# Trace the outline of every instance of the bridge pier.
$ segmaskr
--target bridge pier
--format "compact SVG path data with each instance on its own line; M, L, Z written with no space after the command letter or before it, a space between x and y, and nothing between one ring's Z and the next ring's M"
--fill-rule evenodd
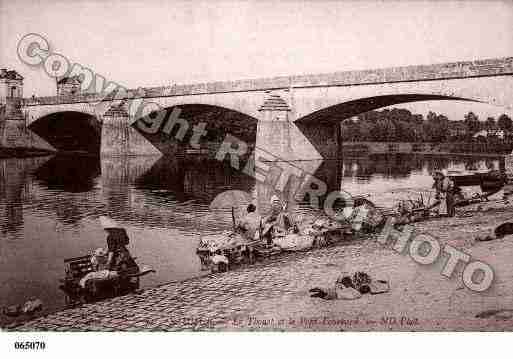
M6 118L2 119L0 114L0 148L9 148L41 150L55 153L56 149L27 127L25 118Z
M153 156L162 154L130 124L130 118L124 103L111 106L102 117L101 145L100 152L102 156L140 156L138 155Z
M290 106L279 95L270 93L264 101L262 105L259 109L260 117L257 125L256 146L256 153L261 153L265 156L266 153L279 159L285 161L308 160L318 160L324 158L300 129L295 125Z
M287 204L288 209L292 210L302 198L298 198L298 190L309 192L304 187L315 186L320 182L325 182L320 186L325 186L326 191L331 190L334 186L331 180L326 183L326 178L317 178L318 172L325 159L340 159L341 136L339 124L323 123L317 123L310 125L294 123L293 112L287 103L279 95L269 93L259 111L260 115L257 128L255 151L255 161L260 162L268 160L272 175L263 183L257 183L258 207L265 212L268 208L271 197L277 193Z

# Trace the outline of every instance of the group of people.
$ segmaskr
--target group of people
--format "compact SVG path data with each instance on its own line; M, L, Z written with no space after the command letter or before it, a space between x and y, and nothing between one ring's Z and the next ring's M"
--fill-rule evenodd
M235 228L247 241L264 240L267 244L271 244L274 237L287 234L288 233L297 233L298 229L297 225L290 214L286 210L286 208L280 199L275 195L273 195L270 202L271 206L270 212L266 217L261 217L256 211L256 207L253 203L248 205L246 215L240 219Z
M273 237L292 232L297 234L298 230L297 225L287 211L281 200L274 194L271 199L271 207L270 214L262 218L256 211L256 206L250 203L247 208L247 213L237 224L236 229L244 238L250 241L261 239L266 239L269 244ZM432 187L435 191L435 198L437 202L437 206L446 208L438 208L445 214L450 217L455 217L456 198L460 190L451 179L444 171L435 171L432 175L434 182ZM505 198L513 195L513 180L507 182L504 188Z

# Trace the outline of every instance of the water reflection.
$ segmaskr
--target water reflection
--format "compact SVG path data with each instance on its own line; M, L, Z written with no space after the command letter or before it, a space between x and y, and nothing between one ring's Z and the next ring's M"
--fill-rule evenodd
M457 170L466 170L488 169L493 168L498 169L500 156L490 157L447 155L429 155L407 154L374 154L366 156L346 156L343 160L343 177L348 178L354 178L367 183L377 176L384 178L394 179L409 178L413 173L423 172L430 173L436 170L446 169Z
M9 159L0 159L0 211L1 215L0 228L2 235L19 231L23 225L23 204L31 199L32 195L28 178L30 173L36 169L48 159L46 158L34 158L21 160L14 158Z
M92 190L96 183L97 178L100 176L100 165L99 158L86 156L79 157L73 156L54 156L35 171L34 178L43 186L50 190L57 190L74 193L79 192L86 192Z
M254 186L254 180L249 176L243 172L233 168L226 162L220 162L200 156L187 158L163 157L158 160L145 174L138 178L135 184L137 189L150 189L152 194L163 197L168 196L168 198L182 202L195 199L198 203L208 204L220 193L230 189L234 189L251 192Z

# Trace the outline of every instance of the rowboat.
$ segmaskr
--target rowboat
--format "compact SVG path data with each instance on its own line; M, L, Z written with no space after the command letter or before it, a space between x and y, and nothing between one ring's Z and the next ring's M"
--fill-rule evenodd
M501 172L494 170L495 171L477 172L450 172L448 176L454 183L455 187L475 186L479 186L483 193L482 197L486 198L495 193L501 190L505 183L505 178Z
M499 171L492 171L480 172L476 171L472 172L465 172L451 171L448 175L451 180L453 181L456 186L482 186L483 184L488 185L498 185L502 184L504 180L503 177Z
M61 279L59 288L65 293L65 303L69 306L81 303L93 302L102 299L124 295L139 289L140 282L139 278L150 273L156 273L153 269L147 266L139 266L126 247L129 241L126 229L120 226L113 220L102 215L99 220L102 226L108 233L107 242L108 252L103 248L96 249L93 254L88 254L77 257L64 259L65 269L65 277ZM114 260L109 263L104 256L110 252ZM98 264L100 259L104 259L101 266Z

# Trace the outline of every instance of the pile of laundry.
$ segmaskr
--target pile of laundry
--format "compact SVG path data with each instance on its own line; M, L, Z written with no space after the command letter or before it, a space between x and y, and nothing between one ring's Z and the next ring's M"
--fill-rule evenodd
M487 235L483 237L482 236L478 236L474 239L477 241L488 241L496 239L500 239L506 236L511 235L513 234L513 222L505 222L496 227L492 235Z
M400 200L397 204L394 209L395 211L396 223L402 224L406 224L419 221L429 217L430 213L430 208L425 206L423 202L415 200Z
M309 235L304 235L297 233L289 233L279 236L273 237L273 244L283 251L299 251L309 249L313 247L314 241L314 237Z
M309 290L311 297L316 297L328 300L341 299L351 300L360 298L365 294L369 293L374 295L388 292L390 289L388 281L384 280L373 280L370 275L362 271L358 271L352 274L345 273L338 277L333 287L316 287Z
M12 317L16 317L22 314L31 315L43 309L43 303L40 299L36 298L32 298L24 303L23 305L13 305L5 307L2 311L4 315Z
M247 242L240 234L228 231L224 231L224 232L201 237L198 247L199 250L207 250L213 253L219 250L230 249L238 246L247 244Z
M360 231L367 232L373 232L381 225L385 223L385 217L381 210L376 207L374 203L364 198L356 198L354 201L353 208L351 214L346 220L351 224L353 231L360 232Z
M80 287L85 288L89 281L107 281L119 279L119 275L117 271L108 270L108 252L105 248L101 248L101 247L94 250L91 256L91 261L93 268L97 269L90 272L80 279L79 283Z

